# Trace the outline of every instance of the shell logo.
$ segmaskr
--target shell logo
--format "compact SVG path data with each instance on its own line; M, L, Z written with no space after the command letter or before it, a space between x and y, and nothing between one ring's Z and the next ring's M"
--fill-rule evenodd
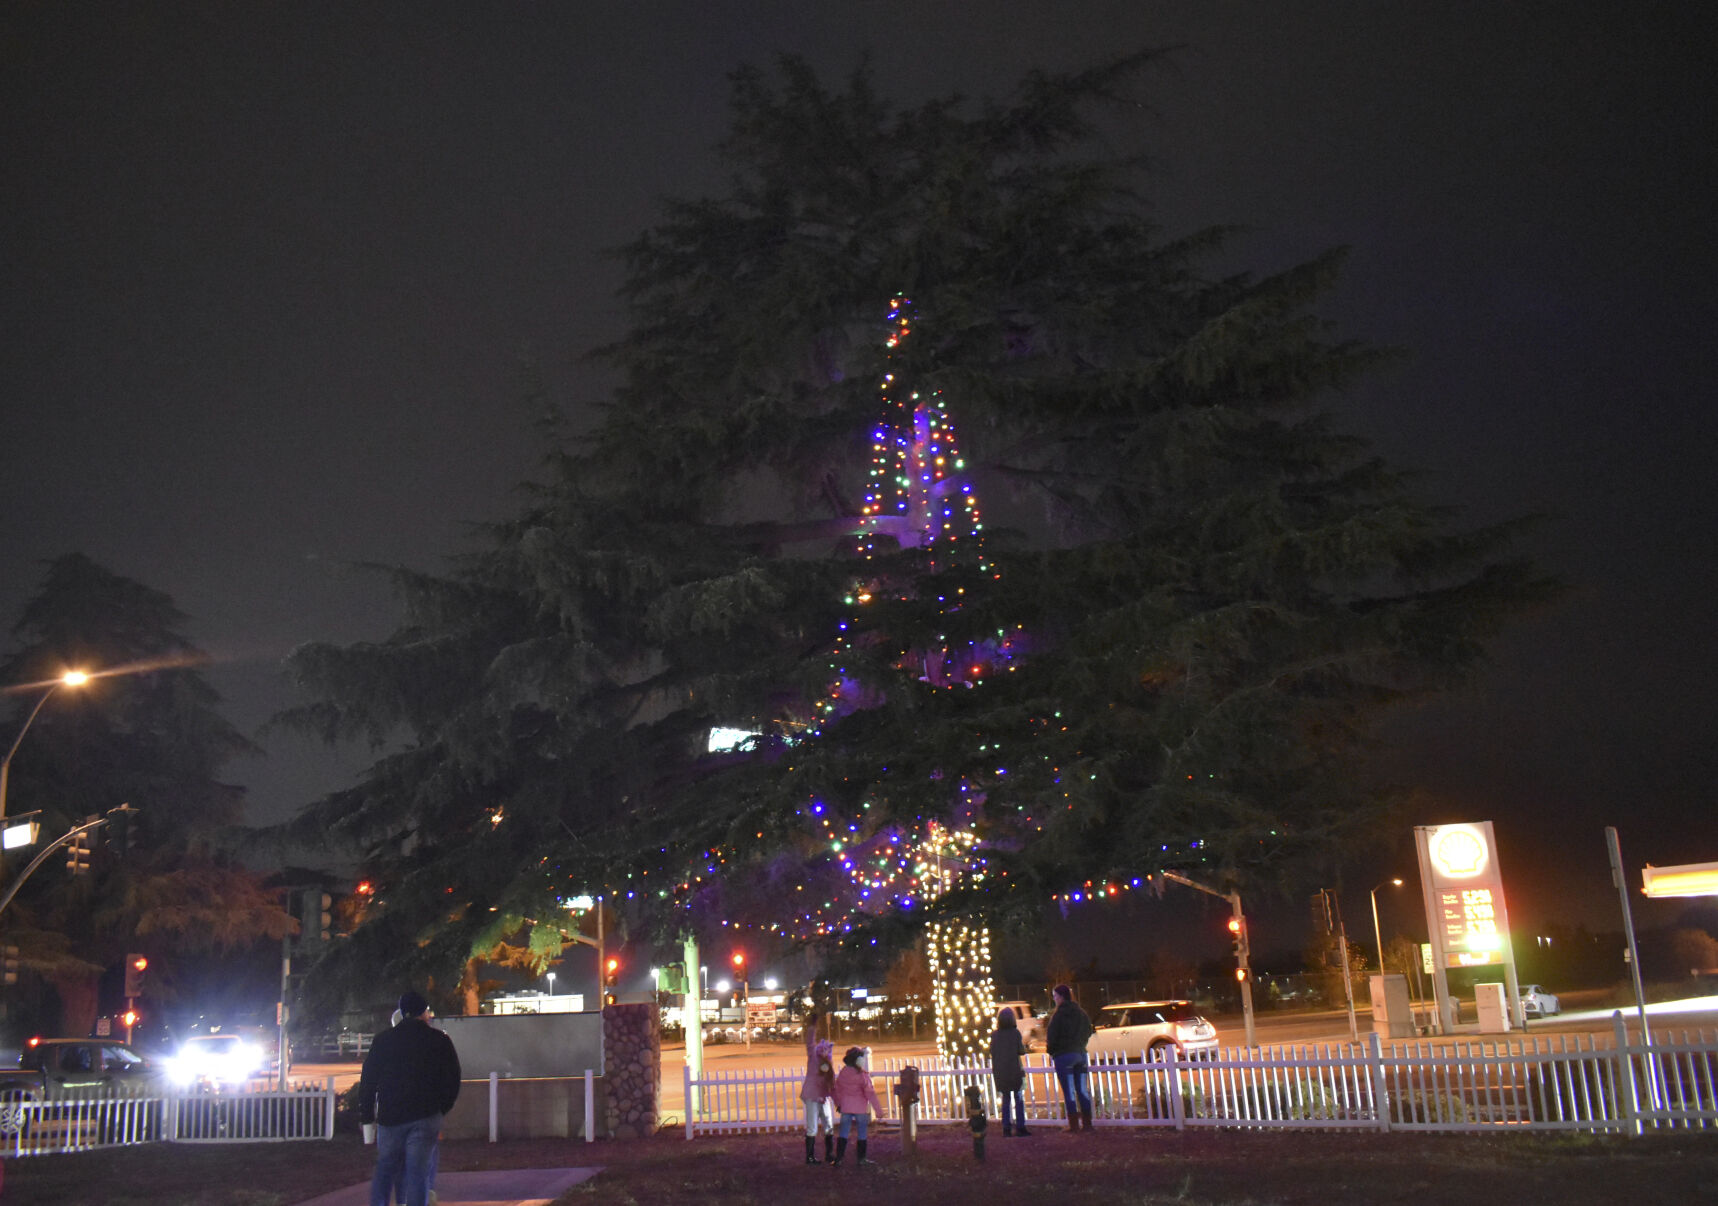
M1483 835L1473 826L1461 825L1441 828L1434 835L1430 844L1431 858L1441 874L1452 879L1471 878L1480 874L1487 867L1488 851Z

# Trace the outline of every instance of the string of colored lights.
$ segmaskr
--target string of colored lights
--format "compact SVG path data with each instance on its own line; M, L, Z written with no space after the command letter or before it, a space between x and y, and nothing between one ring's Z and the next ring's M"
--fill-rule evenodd
M895 356L911 332L910 303L899 296L891 301L886 346L889 364L880 384L884 414L873 432L871 466L863 503L859 545L863 561L875 564L891 536L896 548L925 550L932 573L951 567L964 552L977 572L998 577L983 552L981 511L940 392L912 389L896 371ZM927 821L910 835L893 830L853 849L839 836L830 844L856 888L858 906L911 908L916 901L940 898L959 881L981 882L987 872L978 836L971 827ZM969 1063L985 1050L994 1007L988 927L955 920L930 924L926 938L940 1053L945 1059ZM1012 659L1021 629L998 629L993 638L971 641L957 653L947 641L905 652L896 666L936 688L977 687L988 672ZM905 602L906 596L881 573L855 581L845 600L856 612L840 625L826 715L876 703L848 676L845 664L862 610L887 591ZM956 813L971 818L985 797L964 778L957 783ZM937 598L946 615L960 609L964 586ZM812 816L828 811L814 801ZM833 830L832 818L822 817L825 828Z

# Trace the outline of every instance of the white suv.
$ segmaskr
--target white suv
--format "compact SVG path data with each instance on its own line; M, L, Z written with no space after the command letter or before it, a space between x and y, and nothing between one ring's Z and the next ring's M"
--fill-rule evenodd
M1172 1050L1181 1058L1213 1054L1219 1045L1216 1030L1187 1000L1121 1002L1103 1007L1093 1016L1094 1033L1088 1045L1088 1052L1115 1052L1137 1057L1142 1051L1147 1059L1165 1059Z
M1012 1009L1019 1029L1028 1049L1039 1049L1043 1048L1045 1018L1028 1003L1020 1000L995 1002L997 1015L1004 1008Z

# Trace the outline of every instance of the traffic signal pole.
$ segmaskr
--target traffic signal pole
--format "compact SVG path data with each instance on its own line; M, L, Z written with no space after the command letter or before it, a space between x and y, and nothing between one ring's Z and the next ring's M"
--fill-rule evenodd
M1253 1002L1251 989L1250 946L1239 891L1224 893L1176 872L1159 871L1163 878L1183 885L1228 902L1231 908L1230 930L1233 938L1233 947L1237 963L1236 973L1241 996L1246 1042L1249 1048L1257 1047Z
M0 912L4 912L24 882L56 851L109 823L107 817L98 817L78 825L42 850L9 886L0 900Z

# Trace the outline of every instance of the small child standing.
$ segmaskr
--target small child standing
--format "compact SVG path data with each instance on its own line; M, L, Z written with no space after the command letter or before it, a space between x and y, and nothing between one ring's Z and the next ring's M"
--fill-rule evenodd
M980 1090L975 1086L970 1086L964 1092L967 1107L968 1125L973 1135L973 1148L975 1159L981 1161L985 1160L985 1139L988 1123Z
M807 1052L807 1069L800 1096L805 1106L805 1164L812 1165L820 1164L815 1151L816 1136L821 1132L824 1140L824 1161L833 1164L836 1159L832 1151L834 1126L832 1099L835 1087L835 1074L833 1066L833 1043L827 1040L817 1041L817 1014L812 1012L807 1015L804 1028L805 1045Z
M836 1077L834 1093L835 1108L842 1115L834 1162L837 1166L844 1161L850 1125L857 1124L857 1150L856 1165L871 1164L867 1157L869 1115L873 1109L880 1118L884 1112L869 1073L869 1048L853 1047L846 1052L843 1060L844 1066Z

